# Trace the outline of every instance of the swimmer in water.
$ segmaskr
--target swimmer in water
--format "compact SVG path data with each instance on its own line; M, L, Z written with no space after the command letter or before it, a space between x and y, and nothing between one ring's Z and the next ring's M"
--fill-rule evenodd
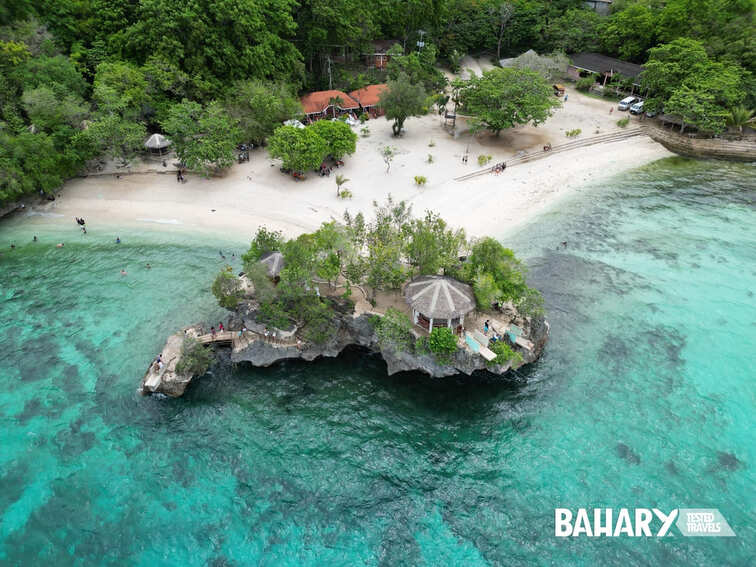
M123 268L120 272L121 275L123 276L127 275L127 273Z
M121 241L120 237L117 237L115 242L118 244L122 243L121 242Z
M62 248L64 247L64 243L58 243L56 246L56 248Z

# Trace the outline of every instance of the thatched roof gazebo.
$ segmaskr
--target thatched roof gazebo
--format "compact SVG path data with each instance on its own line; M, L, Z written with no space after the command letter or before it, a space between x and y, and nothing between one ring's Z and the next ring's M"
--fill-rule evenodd
M168 149L171 144L171 141L161 134L155 133L150 136L143 145L153 154L162 155L168 152Z
M443 276L421 276L414 279L405 286L404 292L405 300L412 309L413 323L430 331L435 327L445 327L454 328L463 323L465 315L475 309L475 297L471 286L449 277Z
M281 271L285 265L284 258L281 252L277 251L273 251L262 256L259 262L264 265L270 278L276 280L279 278Z

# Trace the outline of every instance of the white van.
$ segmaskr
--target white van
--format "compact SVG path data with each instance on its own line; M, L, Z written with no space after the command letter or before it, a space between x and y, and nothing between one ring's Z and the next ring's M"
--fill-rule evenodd
M618 106L618 110L625 111L629 109L631 105L638 101L638 97L630 96L620 101Z
M630 109L630 113L635 115L640 114L642 114L644 106L644 102L643 101L639 101L631 106Z

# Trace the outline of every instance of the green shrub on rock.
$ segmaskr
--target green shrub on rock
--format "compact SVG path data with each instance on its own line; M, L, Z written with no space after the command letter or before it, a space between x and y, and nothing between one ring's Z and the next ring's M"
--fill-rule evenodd
M240 278L234 275L230 266L220 271L211 287L212 292L218 300L220 306L229 309L233 309L237 306L243 295L241 282Z
M192 376L200 376L206 373L212 360L212 356L209 350L195 339L190 337L186 337L183 342L180 354L180 358L175 368L177 374L188 374Z

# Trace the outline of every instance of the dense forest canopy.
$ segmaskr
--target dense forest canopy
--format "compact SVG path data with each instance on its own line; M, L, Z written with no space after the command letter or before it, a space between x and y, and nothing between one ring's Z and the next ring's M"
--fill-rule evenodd
M199 156L204 165L228 163L228 148L246 136L260 142L270 135L277 123L259 117L262 108L276 106L267 114L278 118L297 111L292 94L304 90L330 87L351 90L404 73L431 95L444 83L434 66L441 63L455 68L466 53L486 54L492 58L516 56L530 49L541 52L594 50L643 64L661 46L680 39L696 41L705 52L707 62L665 99L682 109L695 95L695 88L711 87L701 70L721 71L728 82L734 76L740 85L714 85L716 94L695 112L708 115L710 105L718 105L718 117L711 125L721 128L724 115L721 105L733 102L746 111L754 107L756 62L754 15L756 0L614 0L611 13L603 17L585 6L583 0L376 0L367 3L350 0L15 0L0 3L0 203L34 191L51 192L95 156L126 158L140 147L140 138L149 131L164 131L164 124L183 132L190 126L181 123L200 112L182 112L190 101L203 109L206 124L239 124L213 142L217 152ZM395 39L406 56L384 71L368 70L359 55L374 52L372 40ZM267 101L266 91L285 97L280 105Z

